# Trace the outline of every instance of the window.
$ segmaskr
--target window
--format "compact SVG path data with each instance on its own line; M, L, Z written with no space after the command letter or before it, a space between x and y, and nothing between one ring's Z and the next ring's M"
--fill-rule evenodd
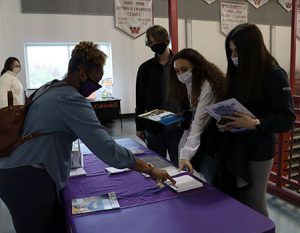
M61 80L67 72L68 64L72 51L77 43L70 43L60 44L56 43L52 44L46 43L48 44L33 44L25 44L26 75L27 77L27 89L37 89L42 85L54 79L58 79ZM104 68L104 75L100 83L102 86L102 88L96 92L96 97L111 97L112 95L113 76L112 71L111 43L98 43L100 49L107 55L107 59Z

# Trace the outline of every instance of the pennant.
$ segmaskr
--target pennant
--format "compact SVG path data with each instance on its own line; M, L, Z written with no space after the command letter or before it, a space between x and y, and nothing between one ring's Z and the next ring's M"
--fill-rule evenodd
M256 8L258 8L262 6L268 2L270 1L268 0L248 0L249 3Z

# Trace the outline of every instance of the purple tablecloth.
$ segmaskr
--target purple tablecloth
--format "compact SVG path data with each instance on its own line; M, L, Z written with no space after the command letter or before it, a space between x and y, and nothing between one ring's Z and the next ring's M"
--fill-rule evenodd
M97 232L118 233L122 232L127 233L133 233L137 232L146 233L154 232L158 233L201 232L225 233L262 232L275 233L274 223L270 220L259 214L235 200L229 197L212 187L206 184L202 188L178 194L167 187L161 190L157 189L154 182L150 178L146 178L137 172L131 171L125 173L108 176L104 168L108 166L91 154L84 156L85 168L88 176L71 178L64 191L64 201L67 212L67 219L71 226L74 233L93 233ZM116 193L121 209L91 213L82 215L71 215L71 199L97 195L107 193L112 191ZM131 139L123 139L116 142L126 147L138 147L145 151L146 155L154 153Z

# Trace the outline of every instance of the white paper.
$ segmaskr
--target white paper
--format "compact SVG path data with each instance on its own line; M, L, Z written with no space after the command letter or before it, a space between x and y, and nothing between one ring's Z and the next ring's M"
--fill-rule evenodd
M128 168L120 169L112 167L107 167L105 168L109 175L110 174L115 174L125 172L130 170Z
M74 177L79 176L86 175L86 173L84 169L82 168L84 167L78 167L80 168L75 168L70 170L70 177Z
M203 185L202 183L191 176L189 175L182 175L184 176L176 177L173 179L177 182L176 183L174 186L171 182L172 181L166 181L165 184L166 184L171 187L171 188L177 192L182 192L198 188L203 187Z

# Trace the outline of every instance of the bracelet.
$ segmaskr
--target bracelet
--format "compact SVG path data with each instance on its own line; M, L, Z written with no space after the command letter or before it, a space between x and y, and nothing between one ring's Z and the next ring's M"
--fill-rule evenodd
M255 119L256 122L255 127L256 130L260 130L261 126L261 123L259 119Z

